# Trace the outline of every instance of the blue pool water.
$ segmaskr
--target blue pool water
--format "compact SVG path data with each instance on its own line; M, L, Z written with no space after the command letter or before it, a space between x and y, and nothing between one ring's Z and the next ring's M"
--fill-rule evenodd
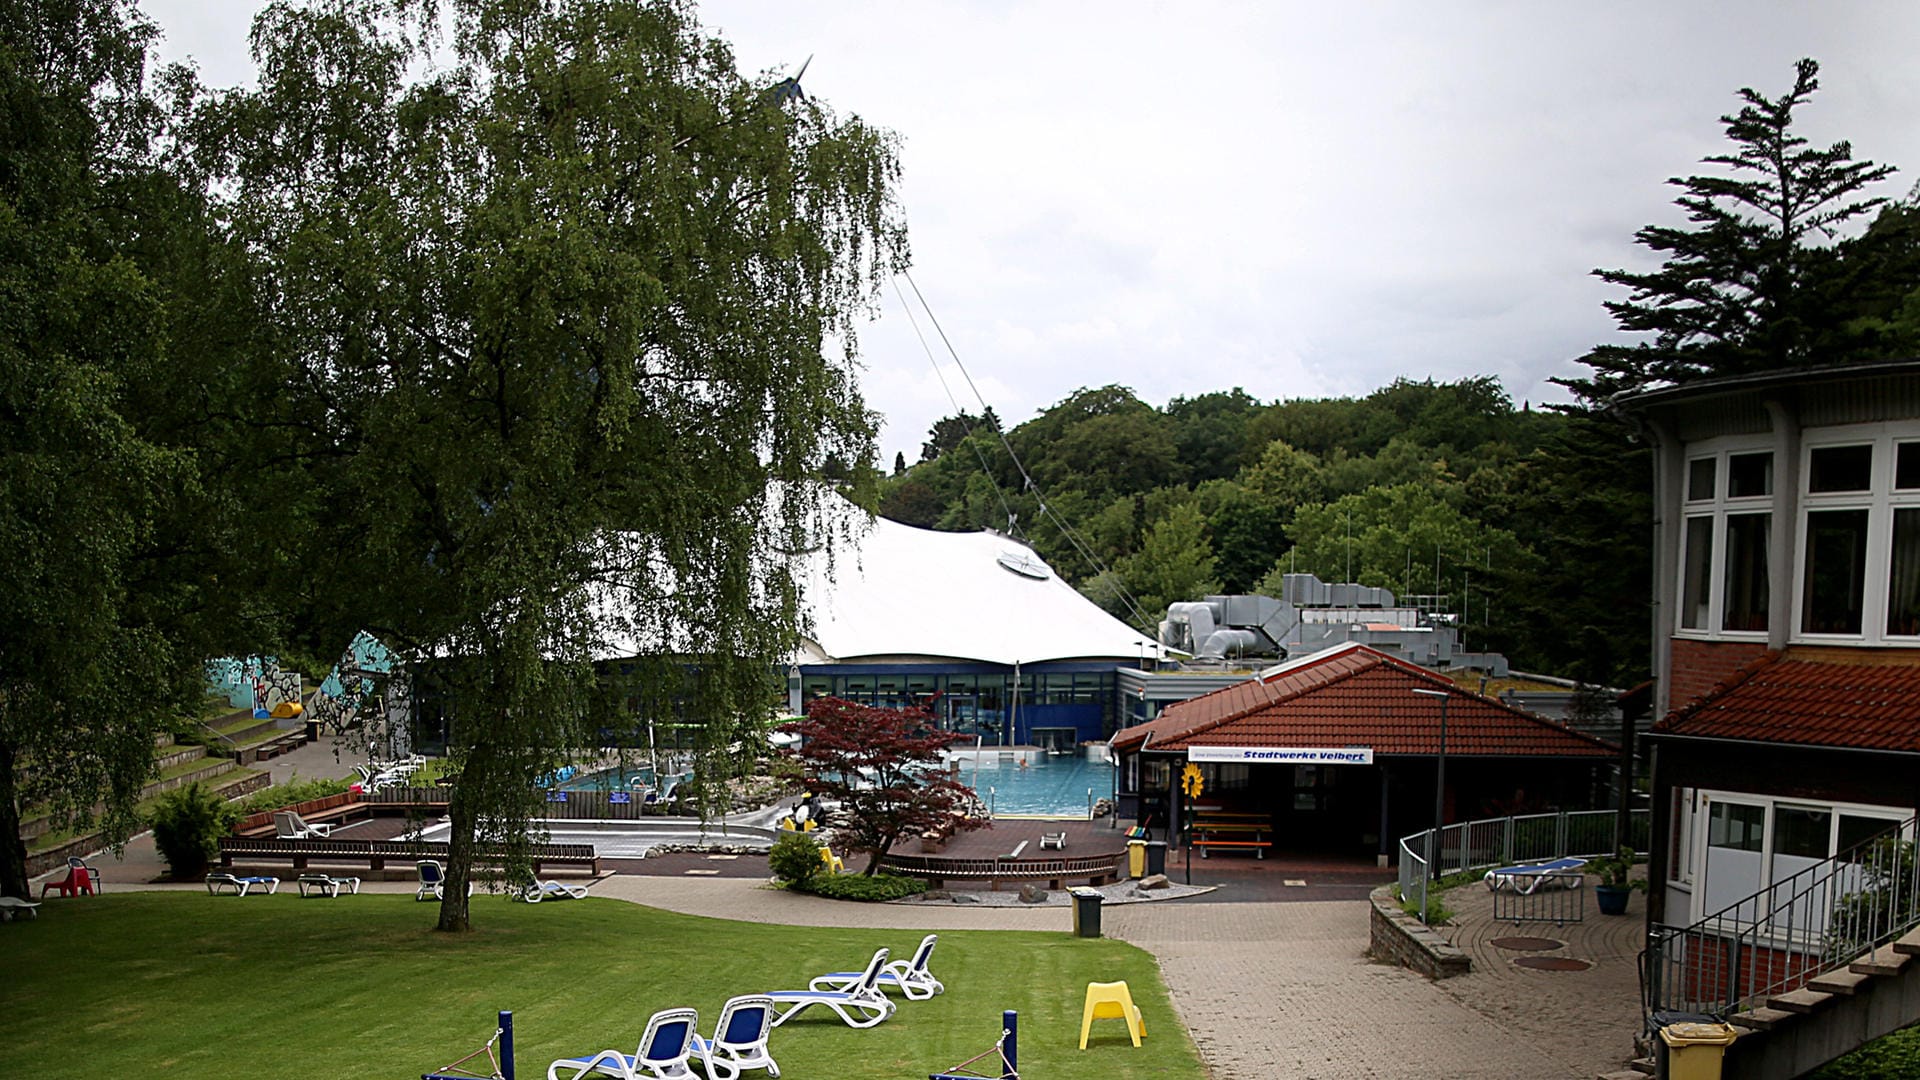
M1055 815L1084 817L1088 809L1088 789L1095 801L1113 794L1113 767L1103 762L1094 762L1080 756L1038 757L1024 768L991 760L978 762L959 760L958 781L974 788L996 815Z

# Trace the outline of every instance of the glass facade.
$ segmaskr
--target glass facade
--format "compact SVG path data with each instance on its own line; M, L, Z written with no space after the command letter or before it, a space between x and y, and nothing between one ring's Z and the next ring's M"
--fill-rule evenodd
M1110 665L1046 665L1020 669L1017 681L1013 670L966 664L943 670L929 665L823 665L801 668L801 702L821 697L836 697L866 705L893 707L929 706L942 729L977 737L987 744L1025 744L1070 747L1072 743L1104 739L1117 729L1117 671Z

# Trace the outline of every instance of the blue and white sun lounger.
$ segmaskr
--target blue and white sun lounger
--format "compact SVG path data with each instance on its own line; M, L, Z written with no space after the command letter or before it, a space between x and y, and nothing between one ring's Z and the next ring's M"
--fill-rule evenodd
M876 978L876 985L883 990L890 987L898 988L909 1000L925 1000L944 992L944 986L928 969L931 954L938 939L937 933L925 936L910 960L894 961L886 965ZM845 990L854 985L864 976L862 972L834 972L814 978L810 983L810 988L816 990Z
M1580 888L1587 860L1581 858L1564 858L1541 863L1519 865L1489 870L1483 879L1490 891L1504 890L1521 895L1531 895L1543 888Z
M514 898L536 903L544 899L550 900L583 899L589 895L589 887L572 885L552 880L535 882L514 893Z
M807 990L773 991L767 995L777 1007L786 1007L774 1017L773 1026L779 1026L810 1006L823 1005L831 1009L849 1026L859 1028L873 1027L891 1016L897 1006L879 989L878 981L887 964L888 949L877 950L865 971L841 990Z
M764 1068L770 1077L777 1078L781 1072L768 1051L768 1039L774 1008L772 1000L765 995L745 995L729 999L722 1008L713 1040L707 1040L696 1034L691 1041L694 1060L701 1065L710 1080L736 1080L746 1068Z
M270 894L277 892L279 878L270 876L237 876L230 873L216 872L207 875L205 881L210 894L217 894L222 888L231 889L235 895L245 897L255 886L264 886L266 892Z
M591 1074L618 1077L624 1080L655 1078L662 1080L684 1080L695 1076L688 1066L697 1024L697 1014L693 1008L677 1008L657 1012L649 1020L633 1056L610 1049L591 1056L557 1059L550 1064L547 1080L562 1080L565 1069L565 1080L578 1080Z

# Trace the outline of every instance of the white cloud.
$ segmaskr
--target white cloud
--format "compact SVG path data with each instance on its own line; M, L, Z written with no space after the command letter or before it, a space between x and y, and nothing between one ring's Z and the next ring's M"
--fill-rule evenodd
M1858 156L1908 167L1882 193L1904 195L1920 168L1920 70L1909 54L1920 33L1920 6L1898 0L1828 5L1633 2L1577 7L1512 3L1064 3L709 0L701 18L733 43L744 70L789 70L811 54L807 92L903 135L906 203L920 286L986 399L1006 421L1020 422L1081 386L1128 384L1150 402L1241 386L1262 399L1365 393L1393 379L1497 374L1516 400L1565 399L1544 381L1613 331L1592 268L1643 264L1631 234L1644 223L1680 221L1665 182L1725 146L1717 117L1736 108L1738 86L1781 94L1800 55L1821 60L1823 89L1802 114L1800 129L1818 144L1849 138ZM866 397L886 415L882 459L915 458L929 424L952 411L898 302L889 296L880 322L863 334ZM179 53L197 54L211 83L245 77L245 3L149 3ZM979 412L970 392L956 381L962 409ZM952 362L923 320L940 363Z

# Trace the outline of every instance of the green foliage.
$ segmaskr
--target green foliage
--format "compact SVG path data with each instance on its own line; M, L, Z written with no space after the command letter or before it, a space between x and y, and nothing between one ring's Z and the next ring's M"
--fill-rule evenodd
M1907 1027L1873 1041L1809 1074L1807 1080L1886 1080L1890 1078L1920 1076L1920 1025Z
M1838 952L1857 947L1912 924L1920 914L1920 899L1913 896L1913 885L1920 877L1916 870L1914 842L1888 836L1863 847L1851 859L1859 867L1858 889L1840 898L1829 915L1829 952Z
M397 650L446 658L415 676L447 724L461 783L453 790L444 929L466 929L469 852L482 841L507 851L509 876L520 876L541 796L528 784L621 720L621 695L597 678L594 662L608 636L673 641L687 625L706 628L697 653L636 663L635 681L680 684L680 717L701 739L695 786L710 811L745 764L724 748L746 742L764 710L770 669L791 648L799 617L791 554L820 546L823 481L870 482L873 433L855 382L855 325L906 253L895 138L812 97L784 101L736 70L732 51L697 24L691 5L667 0L528 5L486 0L390 5L352 1L266 8L255 27L258 85L195 101L188 143L236 240L256 254L258 289L273 300L271 350L287 367L282 389L312 463L308 487L320 507L304 531L303 571L321 581L379 577L380 589L323 589L314 621L340 640L369 625ZM453 25L450 42L425 28Z
M866 875L844 874L816 876L798 887L824 898L866 902L886 902L924 893L928 887L925 881L917 878L884 874Z
M777 878L795 887L806 889L810 881L820 873L824 865L819 844L810 833L788 832L782 834L771 847L768 858L770 871Z
M218 839L228 833L242 812L216 792L195 782L163 794L154 804L149 819L156 847L176 880L191 879L205 871L211 859L218 855Z
M1446 905L1444 890L1436 886L1427 894L1424 917L1422 904L1417 897L1401 896L1399 907L1404 913L1417 919L1430 926L1447 923L1455 913Z
M1504 530L1489 529L1446 500L1449 490L1430 485L1405 484L1387 488L1375 487L1330 503L1299 507L1287 532L1296 540L1292 556L1274 569L1275 576L1295 567L1330 581L1353 581L1392 588L1397 594L1461 594L1476 571L1483 589L1487 587L1491 553L1497 549L1508 563L1518 539ZM1265 586L1269 595L1278 595L1278 581L1271 576Z
M1632 848L1623 846L1614 855L1591 859L1586 864L1585 871L1596 876L1600 885L1618 887L1628 887L1644 891L1649 887L1646 879L1631 879L1631 871L1638 861Z
M1140 551L1117 567L1149 624L1156 623L1170 603L1195 600L1218 591L1219 585L1213 575L1214 559L1205 533L1206 521L1196 506L1183 503L1147 529Z
M283 808L345 792L349 789L350 782L344 779L315 779L272 786L252 793L240 800L237 805L237 816L245 816Z

